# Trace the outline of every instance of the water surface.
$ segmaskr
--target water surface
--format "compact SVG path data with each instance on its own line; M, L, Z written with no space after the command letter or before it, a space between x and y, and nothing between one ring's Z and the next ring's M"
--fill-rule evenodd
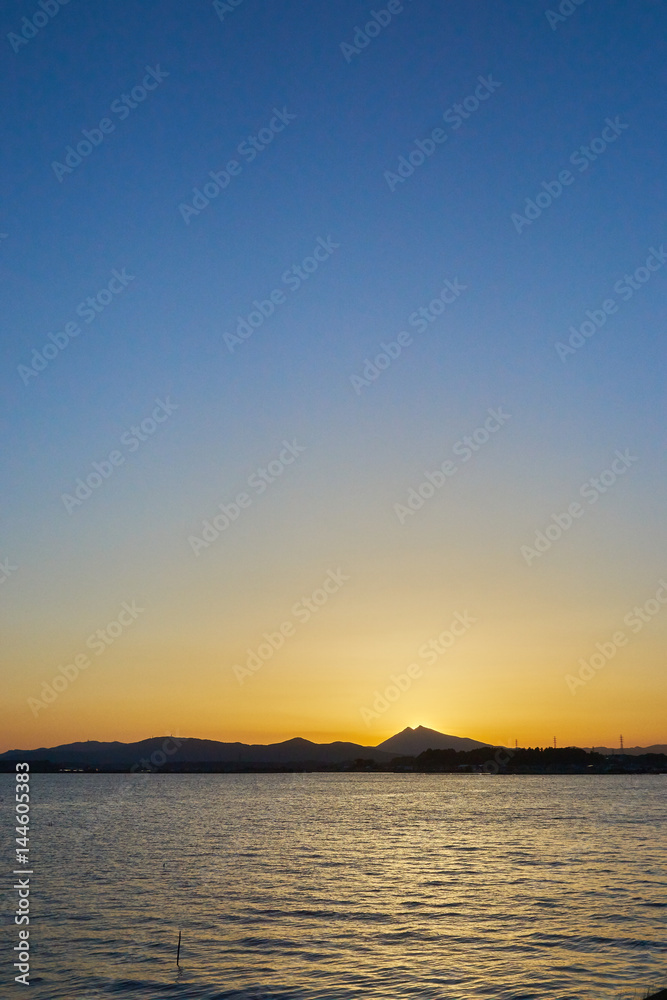
M443 1000L637 1000L648 987L667 986L665 855L665 776L508 776L381 774L280 775L34 775L31 780L33 809L32 986L15 985L7 957L16 941L11 893L3 929L2 996L29 996L35 1000L138 998L149 1000L234 998L238 1000L399 1000L404 997ZM10 857L8 817L13 775L1 775L3 857ZM183 931L180 972L175 965L178 929Z

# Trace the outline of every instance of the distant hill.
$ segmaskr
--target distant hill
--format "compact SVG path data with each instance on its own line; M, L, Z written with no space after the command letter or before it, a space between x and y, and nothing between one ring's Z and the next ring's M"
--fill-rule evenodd
M415 728L407 727L401 732L378 744L377 750L387 751L396 756L414 756L430 749L454 749L458 751L465 751L483 747L490 746L490 744L467 738L447 735L422 726Z
M377 748L339 741L327 744L317 744L303 738L295 738L279 743L264 745L250 745L238 742L230 743L190 738L156 737L133 743L87 741L31 750L13 750L0 754L0 760L48 760L59 767L76 768L129 769L156 754L160 762L171 765L183 763L202 764L290 766L308 765L339 764L363 758L381 763L389 762L394 754Z
M667 744L659 744L646 747L635 746L630 748L624 747L622 753L627 755L641 755L649 753L654 753L667 754ZM589 751L592 749L604 755L617 755L621 753L620 749L618 747L614 748L596 746L593 748L589 747L581 748Z

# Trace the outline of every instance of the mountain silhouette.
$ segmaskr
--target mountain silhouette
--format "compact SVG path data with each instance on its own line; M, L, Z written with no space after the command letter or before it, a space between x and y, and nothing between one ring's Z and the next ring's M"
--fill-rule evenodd
M375 747L340 741L321 744L299 737L268 745L237 742L230 743L194 738L160 736L132 743L87 741L29 750L11 750L0 754L0 762L6 771L14 761L49 763L55 768L118 770L152 769L180 765L260 768L325 766L347 765L360 760L385 765L398 756L416 756L428 750L452 749L466 751L491 745L477 740L445 734L420 726L415 729L408 727ZM650 752L667 752L667 746L658 745L646 748L635 747L624 750L629 755ZM604 753L606 748L597 747L598 751Z
M250 745L239 742L229 743L194 738L154 737L146 740L130 743L88 741L31 750L13 750L0 754L0 761L49 761L56 766L74 769L89 767L107 769L140 769L144 760L148 767L169 764L263 766L297 766L341 764L360 758L386 763L392 759L392 753L353 743L337 741L327 744L318 744L299 737L268 745Z
M406 727L403 731L389 738L378 745L377 749L389 752L393 755L414 756L431 749L452 749L464 751L491 745L490 744L472 739L444 734L422 726L416 728Z

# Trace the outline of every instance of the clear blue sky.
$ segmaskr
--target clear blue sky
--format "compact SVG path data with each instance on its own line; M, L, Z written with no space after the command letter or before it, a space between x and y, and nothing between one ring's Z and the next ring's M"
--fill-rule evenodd
M608 742L623 722L643 740L659 739L658 723L645 721L656 700L661 619L649 624L623 665L572 697L563 680L635 603L652 596L664 571L664 310L667 264L660 256L665 227L665 4L659 0L587 0L557 21L546 3L517 4L506 0L407 0L357 53L346 47L385 4L244 1L237 5L71 1L21 44L22 20L41 9L26 0L1 10L5 86L0 257L2 290L2 424L7 444L0 520L0 556L15 566L0 593L10 632L14 741L145 735L172 726L193 735L267 737L295 732L363 735L360 706L458 611L473 603L485 624L447 676L434 675L382 720L368 741L421 721L487 739L508 740L519 726L536 742L555 727L574 742ZM353 584L260 676L252 693L239 688L231 669L334 564L348 567ZM113 670L84 678L36 721L24 701L133 595L147 603L146 619L107 654ZM282 449L284 439L307 449L212 548L195 557L188 539ZM527 564L520 547L579 495L580 485L609 466L618 448L639 458L551 551ZM500 405L512 418L427 506L401 521L394 506ZM350 380L403 330L413 341L367 386ZM78 506L62 500L115 449L125 460ZM555 346L612 298L604 325L562 360ZM181 207L233 159L238 164L226 187L195 216ZM278 288L274 312L240 345L224 337ZM407 318L439 297L447 280L466 289L422 330ZM25 369L69 322L81 331L34 376ZM132 432L167 396L178 408L142 442ZM83 129L98 143L65 171L67 150L84 140ZM529 225L514 220L536 196L544 207ZM95 319L79 304L102 291ZM244 142L259 134L272 140L253 154ZM486 702L489 682L500 697L496 714Z

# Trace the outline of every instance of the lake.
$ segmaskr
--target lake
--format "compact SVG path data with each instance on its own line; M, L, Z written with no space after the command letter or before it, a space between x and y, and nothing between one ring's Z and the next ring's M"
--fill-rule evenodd
M413 997L422 1000L634 1000L667 984L667 903L665 865L666 778L662 775L513 776L339 773L231 775L32 775L31 984L28 990L13 982L11 949L17 942L14 893L4 908L1 995L47 1000L231 998L238 1000L396 1000ZM0 776L6 886L13 877L13 774ZM182 929L181 969L176 968L178 929Z

